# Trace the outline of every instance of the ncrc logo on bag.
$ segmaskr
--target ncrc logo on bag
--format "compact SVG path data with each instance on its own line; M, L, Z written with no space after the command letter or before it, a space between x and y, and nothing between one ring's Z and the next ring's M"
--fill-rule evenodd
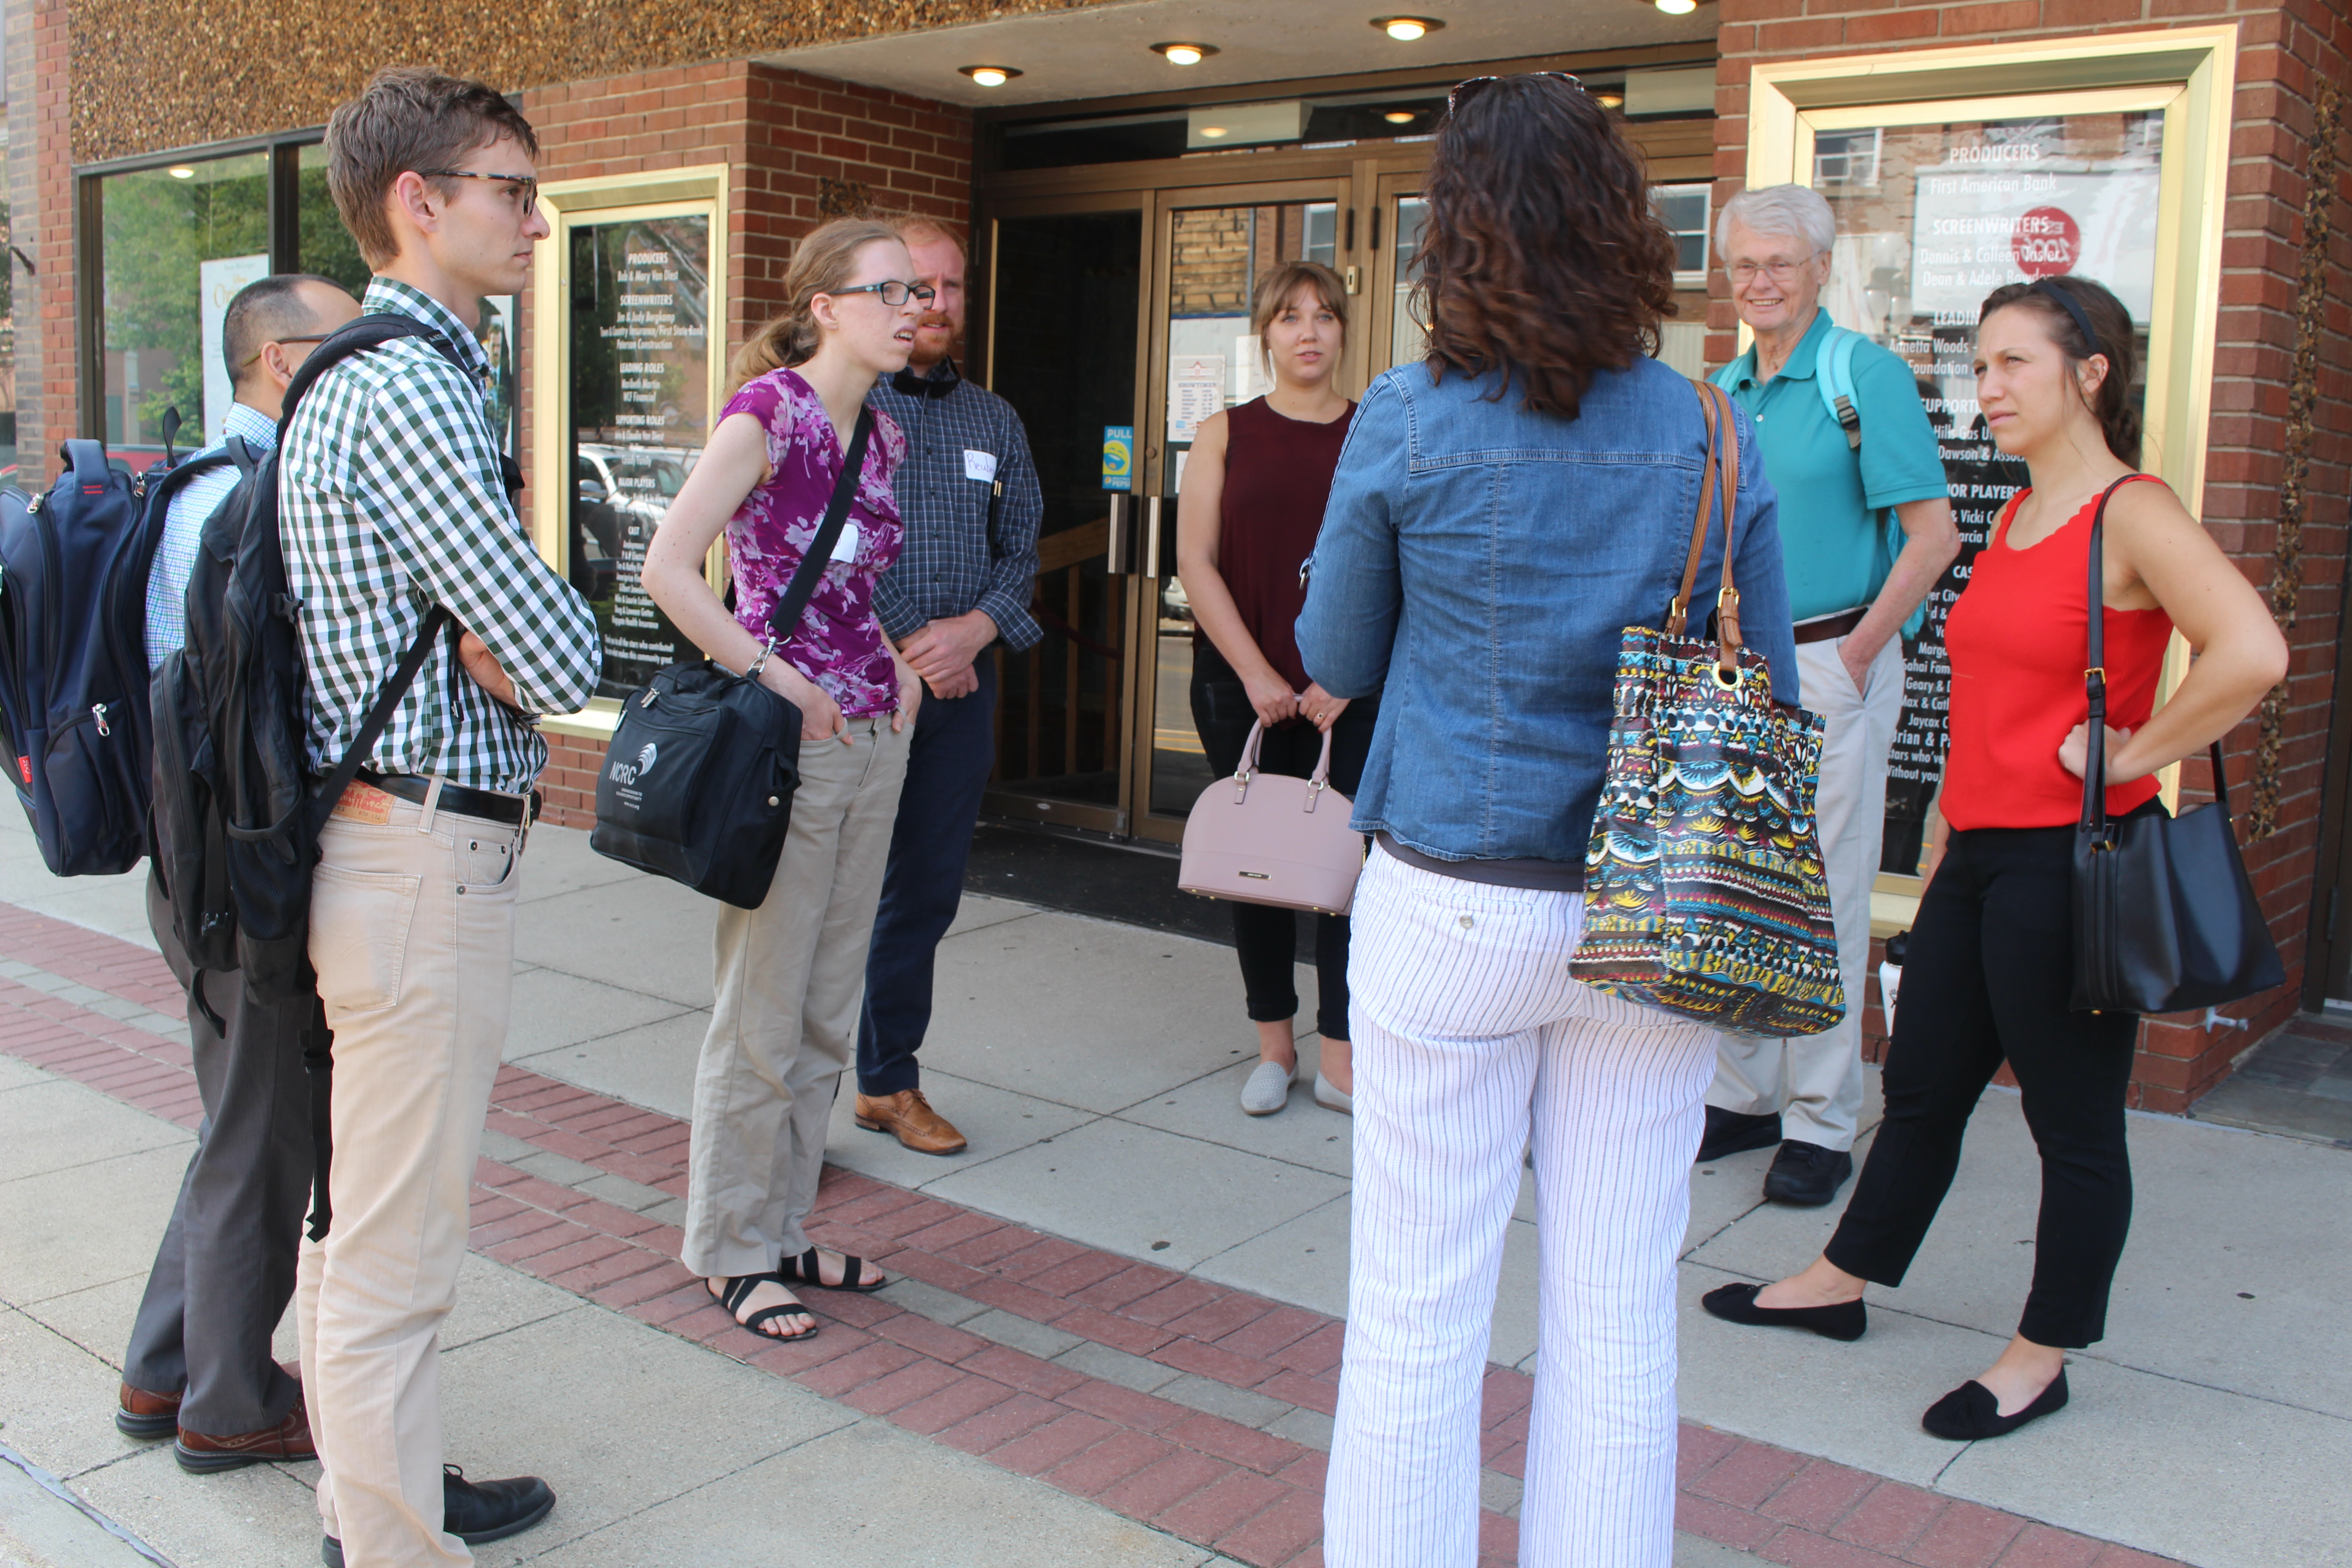
M620 759L608 762L608 775L611 781L620 787L621 800L632 809L639 805L642 797L634 786L655 767L659 753L656 742L648 742L638 751L634 763Z

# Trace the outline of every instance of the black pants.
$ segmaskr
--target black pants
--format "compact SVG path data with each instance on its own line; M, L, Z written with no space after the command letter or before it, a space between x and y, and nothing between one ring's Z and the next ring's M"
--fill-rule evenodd
M917 1056L932 1016L936 948L957 914L975 824L993 760L992 721L997 692L995 661L984 652L974 667L980 683L974 692L955 700L927 696L919 708L866 965L866 988L857 1037L857 1080L860 1092L881 1097L920 1086Z
M2103 1339L2109 1291L2128 1229L2132 1199L2124 1110L2138 1020L2137 1014L2074 1012L2069 1006L2072 967L2071 827L1956 832L1922 902L1908 950L1884 1077L1885 1114L1826 1257L1835 1267L1883 1286L1899 1285L1954 1178L1969 1115L2004 1058L2014 1071L2042 1173L2032 1282L2018 1332L2045 1347L2082 1348Z
M1231 906L1249 1018L1270 1023L1292 1018L1299 1008L1295 982L1298 914L1293 910L1234 901ZM1228 775L1235 772L1255 716L1241 679L1212 646L1196 645L1191 694L1194 718L1212 772ZM1350 1040L1347 976L1350 923L1344 916L1315 915L1315 945L1318 995L1317 1031L1327 1038ZM1378 699L1352 700L1333 726L1330 784L1351 800L1360 786L1378 715ZM1311 777L1319 756L1323 735L1303 718L1267 731L1260 743L1260 771L1297 777Z
M312 1089L303 1054L312 1030L325 1027L315 995L266 1005L246 997L240 973L207 972L203 977L203 1006L192 994L188 1006L194 1063L205 1114L185 1176L136 1316L123 1365L123 1381L148 1393L183 1393L181 1426L198 1433L224 1437L275 1427L292 1407L301 1389L272 1359L272 1335L295 1289L299 1245L314 1167ZM194 984L194 973L173 930L170 908L152 874L147 895L151 927L167 962L185 989ZM226 1027L215 1029L207 1007Z

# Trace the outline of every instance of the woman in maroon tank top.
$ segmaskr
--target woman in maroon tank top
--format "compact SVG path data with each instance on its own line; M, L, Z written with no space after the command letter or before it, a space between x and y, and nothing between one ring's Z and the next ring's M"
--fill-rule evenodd
M2111 723L2106 737L2108 809L2117 815L2163 811L2154 774L2225 735L2286 672L2287 647L2262 599L2162 482L2136 482L2140 425L2129 394L2136 341L2126 307L2098 283L2069 277L2001 288L1981 311L1976 363L1980 405L1996 445L2027 463L2032 485L2007 508L1948 620L1949 744L1924 893L1911 938L1884 1078L1885 1112L1845 1214L1822 1258L1801 1273L1765 1287L1723 1286L1702 1300L1708 1312L1738 1322L1795 1327L1849 1341L1864 1331L1864 1282L1899 1285L1952 1181L1969 1115L2002 1062L2012 1068L2043 1174L2032 1286L2015 1337L1989 1370L1937 1400L1922 1419L1931 1435L1960 1441L2000 1436L2065 1405L2064 1351L2098 1342L2132 1205L2124 1116L2137 1035L2137 1015L2072 1011L2072 864L2087 747L2088 545L2093 514L2105 495L2102 600ZM2166 646L2176 626L2200 656L2168 702L2153 710Z
M1350 797L1359 786L1376 718L1376 700L1336 700L1307 678L1293 631L1306 597L1300 565L1312 550L1355 405L1332 386L1346 331L1345 286L1330 268L1295 260L1261 277L1253 294L1253 324L1271 363L1273 391L1202 422L1183 469L1179 507L1178 572L1196 620L1192 701L1207 761L1218 774L1235 772L1253 722L1266 725L1258 757L1262 772L1311 776L1326 731L1332 736L1331 787ZM1297 1072L1296 916L1289 910L1236 902L1231 905L1249 1016L1258 1026L1260 1061L1241 1088L1242 1109L1257 1116L1281 1110ZM1349 929L1345 917L1315 916L1320 1050L1314 1098L1328 1109L1351 1110L1352 1070L1346 984Z

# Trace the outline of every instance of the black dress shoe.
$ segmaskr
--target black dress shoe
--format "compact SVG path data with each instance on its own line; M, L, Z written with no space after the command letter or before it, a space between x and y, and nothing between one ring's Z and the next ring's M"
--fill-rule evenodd
M1767 1308L1757 1306L1754 1300L1763 1287L1751 1284L1732 1284L1718 1288L1702 1296L1702 1308L1712 1316L1743 1325L1801 1328L1834 1340L1850 1342L1861 1339L1866 1329L1866 1309L1862 1301L1800 1308Z
M543 1480L530 1477L481 1482L469 1481L457 1466L445 1464L445 1529L469 1545L484 1544L520 1533L542 1521L551 1510L556 1497ZM327 1568L344 1568L344 1555L339 1539L324 1536L320 1554Z
M1705 1108L1706 1126L1695 1162L1704 1163L1738 1152L1766 1148L1782 1141L1781 1121L1779 1114L1751 1115L1708 1106Z
M1797 1206L1822 1206L1829 1204L1854 1170L1850 1152L1829 1150L1802 1141L1791 1140L1783 1142L1764 1181L1763 1191L1766 1198Z
M2064 1369L2035 1400L2011 1416L1999 1414L1997 1397L1983 1384L1971 1379L1938 1400L1923 1415L1922 1426L1931 1435L1952 1441L1971 1441L2004 1436L2031 1422L2064 1407L2070 1398Z

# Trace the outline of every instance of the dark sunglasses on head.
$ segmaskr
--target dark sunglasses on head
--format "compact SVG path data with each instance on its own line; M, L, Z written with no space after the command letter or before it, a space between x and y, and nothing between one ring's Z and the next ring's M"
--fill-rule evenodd
M1447 113L1449 117L1464 104L1471 100L1496 82L1506 79L1495 76L1484 76L1465 79L1450 90L1447 101ZM1558 79L1579 90L1583 90L1581 81L1572 74L1555 69L1524 74Z

